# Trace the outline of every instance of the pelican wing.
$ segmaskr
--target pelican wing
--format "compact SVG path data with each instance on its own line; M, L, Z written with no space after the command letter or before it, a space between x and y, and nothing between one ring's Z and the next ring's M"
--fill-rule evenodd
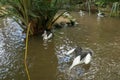
M70 70L75 66L79 64L80 64L80 56L77 56L73 61L73 62L69 69Z
M87 64L91 61L91 55L89 54L88 53L84 59L84 63Z
M50 39L53 35L54 34L50 33L47 38Z
M69 55L75 51L75 48L74 48L70 50L65 54L68 55Z

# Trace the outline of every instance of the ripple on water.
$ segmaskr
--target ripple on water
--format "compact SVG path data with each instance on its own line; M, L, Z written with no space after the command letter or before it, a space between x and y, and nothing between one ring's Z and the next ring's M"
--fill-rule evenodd
M22 29L18 24L11 19L8 18L3 20L7 21L3 23L6 25L2 28L0 28L0 80L19 80L20 77L21 80L25 80L26 76L25 78L24 65L22 65L23 63L23 55L24 41L23 39L25 38L25 34L22 33L23 30Z
M69 40L70 39L65 37L65 39L63 41L62 46L60 43L59 46L56 46L56 54L58 58L58 69L59 75L57 77L58 80L73 80L82 79L83 76L86 76L91 74L91 73L95 74L97 70L93 69L90 64L86 66L87 65L82 64L84 65L79 65L74 67L71 71L72 72L69 72L69 68L72 63L73 57L73 55L72 54L68 56L69 55L65 55L65 53L66 53L70 50L76 47L77 44L74 44L73 41ZM90 75L92 76L94 75ZM94 77L90 77L92 78Z

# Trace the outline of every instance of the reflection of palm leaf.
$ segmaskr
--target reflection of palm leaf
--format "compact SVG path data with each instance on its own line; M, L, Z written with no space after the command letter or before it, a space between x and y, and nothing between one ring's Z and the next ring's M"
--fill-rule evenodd
M8 11L6 9L2 8L0 8L0 16L4 16L8 14Z

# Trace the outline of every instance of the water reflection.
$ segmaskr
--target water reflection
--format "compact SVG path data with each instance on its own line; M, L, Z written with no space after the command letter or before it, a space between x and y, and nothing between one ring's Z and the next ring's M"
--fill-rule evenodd
M23 64L23 61L22 63L23 59L22 57L23 55L23 49L24 45L23 42L24 40L22 39L26 38L24 36L26 35L23 35L21 30L22 30L18 24L11 19L7 19L9 18L5 19L1 19L2 21L0 23L1 23L0 34L0 80L20 80L20 79L24 80L25 78L25 71L23 69L24 66L23 65L19 65L19 64Z
M86 15L86 16L78 18L79 15L78 14L73 12L74 16L76 16L80 23L79 27L75 27L71 29L72 28L63 29L64 35L61 35L63 38L56 39L56 52L58 59L58 64L59 62L58 69L58 80L94 80L92 79L99 80L105 80L109 79L110 80L115 80L113 79L119 80L120 76L119 78L120 73L119 70L120 68L117 67L118 66L120 66L119 63L119 57L116 56L120 56L119 54L120 44L120 39L119 35L120 33L118 29L119 27L120 29L119 22L111 18L103 18L97 21L97 17L93 15L89 16ZM65 56L64 54L69 50L75 47L77 45L79 45L83 47L87 47L92 48L95 52L92 62L86 67L86 65L79 65L74 68L70 74L67 73L69 67L71 63L70 60L71 57ZM115 66L115 65L118 65L116 67ZM113 23L114 22L116 23ZM72 32L74 33L71 33Z

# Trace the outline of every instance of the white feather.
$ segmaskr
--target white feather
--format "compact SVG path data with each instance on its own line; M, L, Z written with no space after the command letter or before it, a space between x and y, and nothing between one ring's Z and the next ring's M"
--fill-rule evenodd
M45 36L44 34L43 39L43 40L47 40L48 39L46 34Z
M75 48L74 48L70 50L65 54L68 55L69 55L74 52Z
M91 59L91 55L90 54L86 54L88 55L84 58L84 63L86 64L90 63Z
M103 13L99 10L98 14L96 15L99 17L103 17L105 16L101 14Z
M97 17L105 17L100 13L96 14L99 16Z
M43 34L42 33L43 39L43 40L47 40L51 38L53 35L51 32L47 37L47 32L45 30Z
M69 69L70 70L75 66L81 63L80 60L80 56L77 56L73 61L73 62Z
M47 40L47 34L45 30L43 34L42 33L43 39L43 40Z
M51 32L47 37L48 39L52 38L53 34Z

